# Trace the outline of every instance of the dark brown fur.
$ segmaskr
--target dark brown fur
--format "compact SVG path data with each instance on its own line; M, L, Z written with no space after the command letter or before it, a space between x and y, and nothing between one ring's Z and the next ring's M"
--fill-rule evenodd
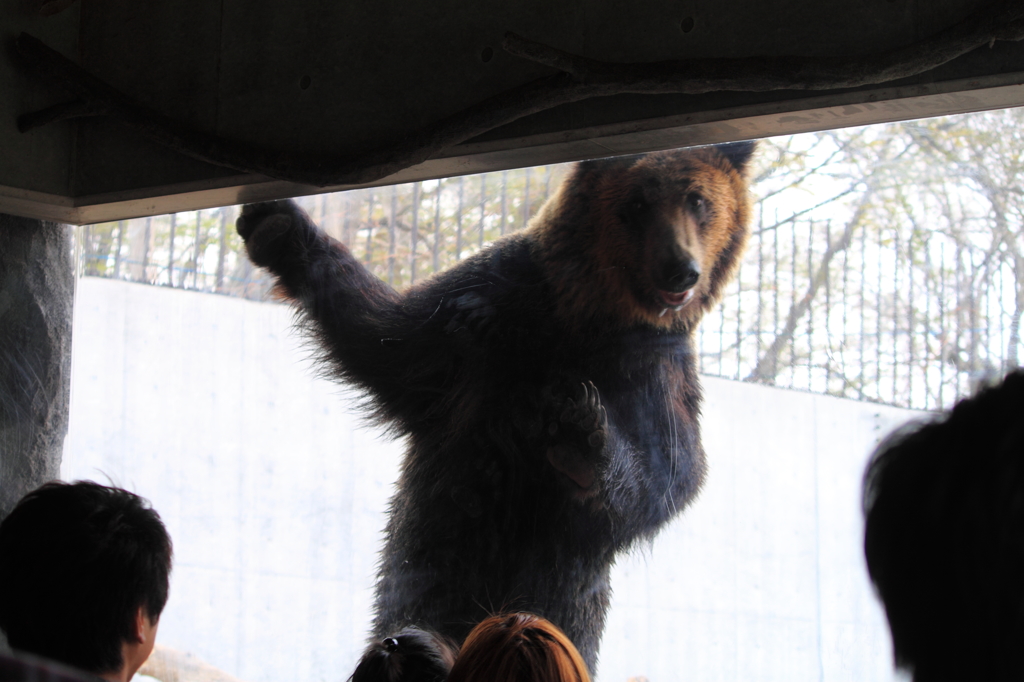
M408 439L408 450L391 507L378 580L374 637L383 638L409 625L435 630L459 642L476 622L492 612L522 610L544 615L567 633L593 669L609 600L608 574L617 554L652 536L694 498L704 478L705 460L698 429L700 395L692 333L702 314L717 302L745 244L750 210L743 173L754 147L742 144L579 163L525 232L510 236L401 295L368 273L345 247L325 237L293 203L246 206L238 225L253 261L272 270L287 293L299 303L331 369L365 391L374 417Z

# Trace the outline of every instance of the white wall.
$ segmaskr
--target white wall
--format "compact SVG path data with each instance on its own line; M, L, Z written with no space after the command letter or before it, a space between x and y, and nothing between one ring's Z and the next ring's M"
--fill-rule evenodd
M861 682L892 679L891 646L882 608L871 590L861 550L862 524L859 503L861 476L868 455L881 436L918 413L871 404L714 378L704 377L703 437L710 464L709 478L698 500L644 552L620 562L613 583L616 593L602 652L601 679L607 681L642 675L654 682L673 680L802 681L819 680Z
M190 652L248 681L345 680L362 648L369 619L372 578L387 497L396 474L402 444L384 441L358 423L350 401L336 385L314 378L301 340L290 329L290 312L283 306L86 277L79 282L76 305L71 423L62 472L64 479L109 479L150 499L162 515L175 542L176 559L170 600L160 625L159 642ZM712 470L701 498L647 548L615 567L615 599L604 641L599 680L620 682L640 674L655 682L674 680L851 680L891 680L891 654L883 616L867 582L860 551L859 484L864 461L878 437L913 413L893 408L707 378L704 432Z

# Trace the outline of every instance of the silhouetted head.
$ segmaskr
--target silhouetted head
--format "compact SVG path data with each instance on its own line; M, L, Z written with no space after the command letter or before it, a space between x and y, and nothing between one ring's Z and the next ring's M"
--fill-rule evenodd
M373 642L368 646L351 677L351 682L444 682L453 666L457 649L447 640L436 633L409 626L394 635Z
M563 632L546 619L527 613L516 613L510 615L494 616L484 620L471 631L464 642L457 661L447 682L589 682L589 675L585 663L576 648Z
M124 663L122 643L136 641L140 608L152 624L156 624L167 600L172 556L172 543L159 517L143 498L121 489L81 481L73 484L51 482L25 496L0 525L0 624L12 648L41 656L99 675L120 670Z
M868 467L864 482L865 549L869 573L884 603L891 628L897 665L913 672L915 682L974 679L991 681L1024 679L1024 371L1011 373L1002 384L958 403L947 417L925 425L911 425L895 432L878 448Z

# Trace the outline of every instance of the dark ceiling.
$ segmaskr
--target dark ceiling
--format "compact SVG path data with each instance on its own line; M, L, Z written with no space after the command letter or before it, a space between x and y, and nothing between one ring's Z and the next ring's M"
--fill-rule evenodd
M67 90L25 68L13 43L21 32L32 35L138 103L196 131L258 148L353 159L497 94L554 73L553 68L509 54L501 46L506 31L576 54L613 63L789 55L800 57L855 57L877 54L928 39L989 4L970 0L787 0L648 0L640 3L522 1L504 4L488 0L372 1L179 0L175 2L0 0L0 28L5 47L0 69L0 212L84 223L344 188L318 187L217 166L177 153L107 116L58 122L20 133L17 116L70 100ZM856 89L647 95L627 94L583 100L540 111L433 154L430 159L373 182L382 184L679 146L700 144L1024 104L1024 43L997 41L920 75Z

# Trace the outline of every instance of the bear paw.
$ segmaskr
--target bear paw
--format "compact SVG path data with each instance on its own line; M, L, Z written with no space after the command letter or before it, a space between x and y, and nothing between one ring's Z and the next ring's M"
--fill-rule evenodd
M236 222L237 231L244 241L249 256L254 264L264 267L271 267L280 259L286 249L287 238L298 229L308 229L312 227L309 218L301 208L291 200L244 205Z
M564 397L556 407L547 428L551 441L546 452L548 460L555 469L566 476L575 487L576 497L586 498L600 491L600 471L605 463L605 446L607 439L607 413L600 401L598 392L593 383L588 381L579 386L576 397Z

